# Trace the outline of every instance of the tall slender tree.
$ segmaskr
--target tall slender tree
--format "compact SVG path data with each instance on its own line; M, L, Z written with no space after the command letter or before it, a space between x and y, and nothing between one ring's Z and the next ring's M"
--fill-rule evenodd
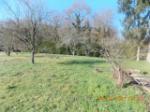
M118 0L119 7L119 11L125 15L123 22L124 28L124 33L126 38L129 38L129 34L128 36L129 33L131 37L136 41L138 46L137 47L137 60L139 60L140 45L146 40L148 44L149 43L150 45L150 42L147 41L150 39L146 39L150 37L148 33L148 36L146 32L149 32L146 30L150 28L148 28L148 23L150 15L150 1L148 0ZM150 59L148 58L147 57L147 61L149 61L150 63ZM149 53L148 51L148 55L149 55L150 55ZM131 35L132 33L132 37ZM148 57L150 56L148 56L146 56Z

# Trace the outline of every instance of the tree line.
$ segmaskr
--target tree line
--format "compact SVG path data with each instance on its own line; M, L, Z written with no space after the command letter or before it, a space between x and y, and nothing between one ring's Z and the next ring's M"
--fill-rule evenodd
M144 16L143 23L137 24L139 20L141 14L143 15L143 10L149 12L147 9L149 2L139 2L146 4L144 5L139 4L138 0L135 2L128 0L118 0L119 11L125 15L124 21L123 22L124 30L123 34L124 38L120 38L114 24L114 18L113 14L111 10L107 10L99 12L93 12L88 5L84 2L76 2L71 6L67 9L62 12L54 11L49 10L45 3L38 1L36 3L32 0L13 0L13 6L9 0L3 0L3 4L5 7L5 12L8 16L7 19L0 21L0 50L5 51L8 56L13 52L31 52L31 60L34 65L35 61L34 58L35 53L40 53L63 54L75 55L98 56L103 56L104 51L106 47L109 48L109 52L111 52L114 56L114 58L122 56L130 58L136 55L138 61L141 46L148 45L149 41L148 42L149 36L147 32L142 26L143 24L147 25L147 23L149 16ZM142 8L135 12L139 6L143 6ZM149 58L149 51L147 56Z
M71 7L67 9L62 13L50 11L40 2L35 3L34 1L22 0L16 0L15 3L16 9L12 7L7 1L4 1L4 5L6 6L7 12L9 12L10 16L9 18L5 20L0 22L0 41L1 39L0 48L1 50L5 51L8 57L12 51L20 52L21 51L30 51L32 55L32 63L34 63L34 57L35 53L48 53L67 54L78 55L97 56L102 55L100 51L103 47L101 43L102 43L102 38L116 38L117 32L112 23L112 13L108 11L93 14L91 17L91 9L84 3L74 3Z

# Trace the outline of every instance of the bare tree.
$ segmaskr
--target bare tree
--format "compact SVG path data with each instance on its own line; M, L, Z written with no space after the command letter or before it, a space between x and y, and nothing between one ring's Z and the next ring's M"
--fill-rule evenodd
M84 32L86 29L86 25L85 25L88 15L90 12L90 8L86 5L85 1L80 3L76 2L67 10L67 19L69 24L70 22L69 31L70 29L70 33L67 40L69 41L66 43L69 43L71 52L72 52L72 55L75 55L76 50L77 52L77 47L80 41L81 43L83 35L82 32Z
M32 0L31 1L27 0L17 0L17 2L15 2L20 4L19 10L16 10L7 3L9 2L5 2L7 9L14 17L10 19L13 21L13 22L15 26L13 29L14 32L15 30L15 36L17 37L31 49L32 53L32 55L31 60L34 65L35 62L34 57L36 51L37 43L35 42L39 41L41 36L39 35L41 30L40 27L45 21L44 21L47 15L47 13L43 6L42 6L41 2L36 2L36 3ZM16 5L17 7L17 4Z
M92 49L92 28L91 24L89 20L87 20L85 24L85 31L83 33L83 43L85 50L84 48L85 52L85 55L88 56L89 56Z
M15 41L14 32L12 31L13 25L11 21L6 21L8 22L3 22L3 24L1 24L0 33L2 43L3 47L3 49L6 53L9 57L11 53L11 52L13 49L13 48Z
M93 33L93 40L95 40L95 44L99 44L97 45L104 47L105 49L105 46L109 45L111 41L112 40L117 37L117 32L112 23L113 19L112 12L109 10L105 10L107 11L100 12L96 14L95 15L93 21L94 28ZM101 54L102 50L102 49L100 49L99 51Z
M60 52L60 47L64 44L60 43L62 42L62 38L63 30L62 30L65 24L64 22L63 24L64 20L64 15L62 13L56 12L54 13L52 13L50 18L49 21L48 25L50 29L49 32L50 35L48 36L51 41L54 45L53 47L56 49L56 52Z

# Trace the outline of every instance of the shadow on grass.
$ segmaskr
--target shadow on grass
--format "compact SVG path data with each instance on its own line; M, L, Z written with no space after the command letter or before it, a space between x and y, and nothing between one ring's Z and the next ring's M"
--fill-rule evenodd
M58 64L69 65L74 65L72 64L81 65L93 65L94 64L107 63L103 60L72 60L70 61L61 62Z
M123 87L126 88L130 86L136 85L139 84L135 81L131 81L129 82L124 84Z

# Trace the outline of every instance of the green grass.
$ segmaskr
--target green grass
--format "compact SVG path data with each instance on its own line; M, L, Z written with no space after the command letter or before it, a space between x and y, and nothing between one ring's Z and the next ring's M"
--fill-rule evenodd
M143 72L147 72L147 74L150 74L150 63L143 61L139 61L141 62L130 60L126 60L126 62L125 60L123 64L128 68L140 70L143 74Z
M104 59L85 57L77 57L57 55L38 55L36 58L36 64L34 65L31 64L29 55L25 55L16 55L9 57L2 55L0 57L0 112L146 112L146 108L142 101L127 98L120 101L117 99L111 101L105 100L96 100L101 97L107 98L120 96L127 97L140 96L141 92L137 90L134 86L126 88L121 89L117 88L111 74L110 65L103 60ZM145 62L128 62L131 68L136 64L136 67L144 70L149 70L150 65ZM100 68L105 71L101 73L96 72L95 68ZM142 69L141 64L145 64Z

